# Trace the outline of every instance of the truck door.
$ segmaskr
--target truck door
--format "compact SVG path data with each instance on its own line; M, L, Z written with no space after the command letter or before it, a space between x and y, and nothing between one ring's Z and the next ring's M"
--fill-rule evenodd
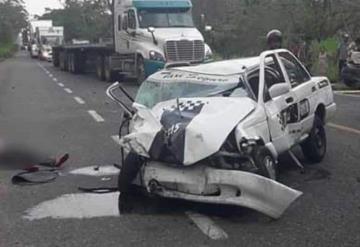
M136 11L133 9L129 9L127 13L128 18L128 27L126 31L127 33L128 42L127 45L127 49L129 53L133 53L136 52L136 44L137 36L136 38L137 33L136 32L137 28L137 24Z
M297 99L295 94L290 88L290 83L281 64L279 62L278 54L271 54L262 61L263 65L260 69L260 73L264 73L262 77L260 74L260 86L261 88L263 84L263 89L258 91L263 94L258 100L263 100L265 109L267 116L269 129L271 140L277 151L280 154L290 149L295 144L297 137L296 137L299 127L297 119ZM282 94L272 99L269 92L270 88L277 84L281 84L289 89ZM261 84L261 80L265 81Z
M116 51L123 54L126 53L132 53L136 51L135 41L136 37L136 33L137 21L135 10L131 9L119 14L117 18L117 29L115 30L116 34L116 41L115 39L116 47Z
M291 84L292 90L296 96L298 100L298 120L300 124L301 131L301 135L307 133L312 128L313 124L313 118L310 113L310 109L314 108L315 95L316 87L315 82L311 80L311 76L304 67L297 59L296 57L289 52L280 52L279 55L280 60L284 67L289 78Z

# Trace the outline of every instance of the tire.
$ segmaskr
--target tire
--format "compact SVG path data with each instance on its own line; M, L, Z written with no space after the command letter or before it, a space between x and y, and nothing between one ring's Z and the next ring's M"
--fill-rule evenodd
M72 73L72 63L71 54L67 54L67 71L71 73Z
M130 191L132 183L136 177L140 169L143 164L143 161L139 155L133 153L129 153L124 162L122 165L118 180L118 190L122 193L127 193Z
M53 52L53 66L55 67L59 67L60 65L59 57L59 53L57 52Z
M99 80L103 81L105 80L104 65L104 58L103 56L99 56L97 57L96 66L96 73Z
M136 78L138 85L141 85L144 80L145 82L146 77L145 72L144 60L142 56L139 55L137 59L136 70Z
M110 61L110 57L105 57L104 62L104 77L106 82L113 82L115 80L116 76L115 72L111 70Z
M65 52L60 52L59 58L60 62L60 68L62 71L66 71L68 66L67 65L67 56Z
M276 180L278 175L278 169L277 164L271 152L265 147L259 147L254 150L253 157L255 165L258 169L258 170L257 174L268 178L274 180Z
M316 163L320 163L324 158L326 154L327 146L327 141L326 134L323 121L317 116L315 116L313 128L312 129L310 135L306 140L305 142L301 144L301 146L304 156L310 161Z

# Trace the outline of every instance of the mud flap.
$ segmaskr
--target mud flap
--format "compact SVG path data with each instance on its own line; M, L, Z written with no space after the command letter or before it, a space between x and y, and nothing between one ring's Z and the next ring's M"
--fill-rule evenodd
M239 171L219 170L202 166L198 166L194 168L178 168L168 167L159 163L148 166L144 168L143 181L148 191L166 198L174 198L206 203L233 205L241 206L256 210L269 216L276 219L281 217L284 212L298 197L302 195L302 192L295 190L275 181L255 174ZM160 186L155 191L152 185L155 180ZM218 193L213 193L213 188L218 188Z

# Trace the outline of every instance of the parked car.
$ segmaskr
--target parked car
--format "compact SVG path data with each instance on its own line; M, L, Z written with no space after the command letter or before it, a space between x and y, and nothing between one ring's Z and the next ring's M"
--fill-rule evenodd
M346 65L342 71L342 75L341 76L343 81L348 87L353 88L359 88L360 90L360 52L356 51L352 51L349 60Z
M289 151L295 146L300 145L305 156L312 162L321 162L325 155L327 146L325 124L334 115L336 108L330 83L326 77L312 77L306 69L292 53L284 49L264 52L258 57L237 59L193 66L177 67L166 69L152 75L141 85L132 107L128 106L114 96L113 91L119 87L117 83L108 88L108 95L119 102L129 117L129 133L122 137L120 141L125 150L129 153L123 164L119 178L119 190L125 193L136 176L135 182L145 188L150 193L165 197L212 203L230 204L248 207L257 210L275 218L279 217L284 211L301 193L275 181L278 174L278 156Z

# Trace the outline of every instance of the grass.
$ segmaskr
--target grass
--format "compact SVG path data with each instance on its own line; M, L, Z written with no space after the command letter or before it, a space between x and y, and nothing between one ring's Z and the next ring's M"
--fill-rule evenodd
M3 58L7 58L12 56L16 50L16 45L15 45L11 43L0 43L0 59Z

